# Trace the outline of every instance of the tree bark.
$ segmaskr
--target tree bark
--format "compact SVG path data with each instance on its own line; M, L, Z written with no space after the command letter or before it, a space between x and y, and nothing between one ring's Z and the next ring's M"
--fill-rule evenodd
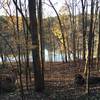
M87 70L87 79L86 92L89 94L90 93L89 88L89 81L88 80L90 76L90 72L91 62L91 56L92 52L91 54L92 50L92 46L93 32L93 12L94 6L94 2L95 1L91 0L91 14L90 21L91 19L90 25L90 29L88 39L88 62L87 67L88 65Z
M85 35L86 37L85 26L85 11L84 13L85 9L85 2L82 1L84 0L81 0L82 6L82 24L83 22L82 26L83 38L83 61L85 61L86 56L85 58L86 45L86 40ZM87 0L85 0L85 1L86 1Z
M33 63L34 75L35 89L35 91L40 92L42 92L44 89L44 79L42 75L42 72L40 58L39 45L39 41L38 32L37 25L36 10L36 0L29 0L29 9L30 23L30 29L32 37L32 45L37 47L33 49L32 50Z
M44 34L43 35L42 0L39 0L39 7L38 6L39 34L40 34L40 45L41 45L41 64L42 66L41 67L42 67L42 76L44 78L44 58L46 57L44 56L45 53L44 53ZM44 83L43 84L44 85ZM44 79L43 80L44 80ZM43 81L44 82L44 81ZM44 86L43 87L44 87Z

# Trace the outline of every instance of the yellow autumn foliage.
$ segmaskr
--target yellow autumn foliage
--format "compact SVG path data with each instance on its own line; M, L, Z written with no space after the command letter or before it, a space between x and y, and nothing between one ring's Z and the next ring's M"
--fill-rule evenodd
M60 30L58 26L54 26L52 29L52 31L57 38L59 39L62 44L63 42L62 35Z

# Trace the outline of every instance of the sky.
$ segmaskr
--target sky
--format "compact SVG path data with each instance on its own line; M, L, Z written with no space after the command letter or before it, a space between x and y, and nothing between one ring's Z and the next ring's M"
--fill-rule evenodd
M44 17L48 17L48 16L56 16L56 15L52 7L48 6L48 5L51 5L49 4L48 0L43 0L43 14L44 14ZM58 13L62 5L63 7L65 0L51 0L52 3L52 2ZM4 9L1 8L1 3L0 3L0 15L5 15L5 12ZM12 13L16 11L14 9L13 3L11 3L11 10L12 10ZM77 1L77 3L82 0L66 0L68 3L73 1ZM79 9L81 11L81 7L80 7L81 4L80 3L78 4ZM90 12L90 7L88 7L88 12ZM4 1L4 0L0 0L0 2ZM79 12L77 8L77 14ZM92 0L88 0L88 2ZM24 1L24 0L21 0L21 1ZM100 6L100 3L99 3L99 6ZM13 1L11 0L11 2ZM29 1L27 0L27 1ZM99 1L100 2L100 0ZM44 2L46 2L44 3ZM24 3L23 4L24 5ZM45 4L45 3L47 3ZM6 1L6 0L5 0ZM48 4L48 5L47 5Z
M53 8L45 4L43 4L43 9L44 7L43 11L44 9L44 16L56 16L55 12L54 12ZM53 4L57 11L59 11L61 7L64 3L64 0L51 0ZM49 0L44 0L46 3L50 5L48 1Z
M44 17L47 17L47 16L55 16L56 15L53 9L49 6L48 5L51 5L49 4L48 0L43 0L43 2L46 2L46 4L45 3L43 3L43 12L44 12ZM64 0L51 0L57 11L59 11L60 8L60 9L64 2ZM0 4L0 15L5 15L5 12L3 8L2 9ZM13 6L11 5L11 9L14 10ZM2 0L0 0L0 3ZM13 11L12 12L13 13ZM48 4L48 5L47 4Z

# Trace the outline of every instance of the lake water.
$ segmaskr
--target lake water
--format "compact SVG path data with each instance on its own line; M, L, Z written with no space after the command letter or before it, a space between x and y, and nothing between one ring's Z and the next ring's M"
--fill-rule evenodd
M61 55L60 51L56 51L55 55L55 57L53 52L51 52L49 53L47 49L45 49L45 61L50 61L57 62L61 61L60 62L64 61L64 54ZM8 60L8 57L6 60L8 63L10 58L11 63L12 62L15 62L16 61L14 57L12 56L11 55ZM29 60L32 61L32 54L30 52ZM73 58L71 54L70 57L71 55L71 60L73 60ZM16 56L17 62L18 60L18 56ZM2 62L1 58L0 57L0 62ZM22 60L22 57L21 58Z

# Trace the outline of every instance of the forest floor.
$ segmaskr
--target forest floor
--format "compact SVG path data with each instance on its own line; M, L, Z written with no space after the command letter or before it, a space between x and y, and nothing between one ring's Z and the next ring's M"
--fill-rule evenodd
M84 69L82 62L80 61L79 63L75 64L71 62L72 63L59 63L61 62L51 63L52 62L45 63L44 73L45 81L45 89L44 93L38 93L34 92L34 88L33 86L34 80L33 78L32 86L28 92L25 89L24 94L24 100L100 100L100 84L92 85L90 87L90 92L91 92L89 96L88 97L85 91L86 91L86 86L84 85L85 86L76 87L74 83L75 74L79 74L79 73L83 75ZM0 95L0 100L21 100L20 92L17 91L19 90L15 90L14 92L5 93ZM94 65L92 69L91 67L91 76L96 76L100 77L100 72L96 70L95 64L92 65Z

